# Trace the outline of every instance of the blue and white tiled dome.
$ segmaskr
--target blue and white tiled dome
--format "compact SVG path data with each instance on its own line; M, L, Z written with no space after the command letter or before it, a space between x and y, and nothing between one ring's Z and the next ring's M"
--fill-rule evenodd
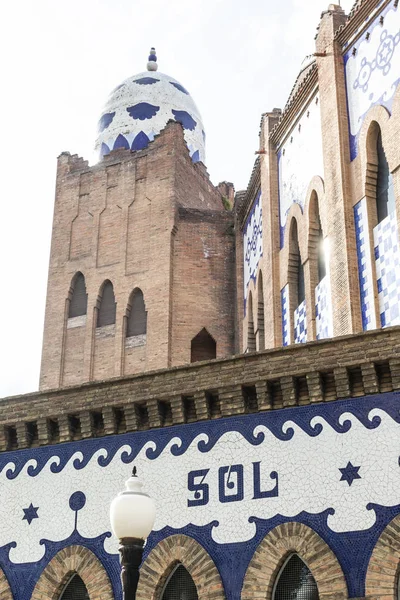
M185 140L194 163L200 161L205 162L205 134L200 114L193 100L188 92L181 84L171 77L165 74L156 72L157 68L155 50L151 49L148 65L148 71L127 79L112 91L99 121L98 130L99 134L96 141L95 148L100 158L112 151L119 148L138 150L145 148L154 137L162 131L171 119L180 122L183 126Z

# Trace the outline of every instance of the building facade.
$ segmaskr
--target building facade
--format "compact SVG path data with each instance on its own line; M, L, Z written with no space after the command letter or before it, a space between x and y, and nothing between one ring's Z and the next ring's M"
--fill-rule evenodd
M398 135L400 126L400 11L397 0L359 0L349 15L333 3L321 16L314 53L304 61L286 107L262 115L259 150L247 190L234 193L232 183L212 184L205 169L205 134L200 114L188 91L177 80L158 72L154 48L150 53L147 71L123 82L110 95L99 122L96 166L66 152L59 157L39 392L0 400L0 476L3 504L0 525L0 600L110 600L121 597L118 543L110 533L109 506L134 464L157 505L156 525L146 544L137 600L301 600L371 598L398 600L399 594L400 548L400 410L400 282L398 228L400 195Z

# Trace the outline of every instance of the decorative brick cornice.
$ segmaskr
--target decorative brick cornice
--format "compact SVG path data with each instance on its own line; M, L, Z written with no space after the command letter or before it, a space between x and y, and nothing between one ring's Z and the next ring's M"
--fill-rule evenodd
M371 556L366 576L366 588L365 593L366 597L371 597L377 600L385 598L397 598L398 592L399 563L400 549L400 514L389 523L380 536L376 544Z
M348 16L346 23L339 28L335 35L335 40L343 46L345 44L356 34L360 31L360 34L370 23L370 19L371 13L380 11L393 0L387 0L380 5L379 4L379 0L360 0L354 4L354 5Z
M292 93L290 98L283 111L278 123L274 128L269 137L277 146L279 144L292 125L295 119L301 111L304 106L309 99L311 95L318 83L318 71L316 63L313 63L305 75L301 83L299 83L296 91Z
M140 572L139 584L136 596L137 600L159 600L163 589L168 578L178 563L182 564L187 570L195 583L199 600L225 600L225 593L220 575L212 559L203 547L192 538L181 534L177 534L164 539L152 550L142 565Z
M293 399L293 405L334 400L400 389L400 360L398 354L400 342L400 326L362 333L243 355L130 376L8 398L0 399L0 450L11 450L146 429L202 420L212 418L214 406L220 406L224 417L247 413L246 395L250 387L255 399L252 411L281 409L286 406L282 393ZM365 373L374 374L373 383L369 374L367 379ZM167 414L172 416L172 421L165 418ZM291 382L289 390L287 383L289 376ZM188 409L193 405L194 412Z
M58 600L65 586L73 574L76 573L81 577L87 589L90 600L114 600L114 597L110 581L104 568L95 555L89 550L82 546L75 545L63 549L50 561L42 573L34 589L31 600ZM4 598L0 596L1 600Z
M245 193L244 199L237 214L239 221L241 227L243 227L254 200L260 188L261 184L260 162L260 158L257 157L254 164L253 169L247 189Z
M290 522L278 526L269 533L262 541L257 548L246 572L241 595L241 600L271 600L274 584L277 576L285 561L291 554L296 553L307 565L315 579L318 587L319 597L325 600L332 599L339 600L348 598L346 581L339 563L334 554L318 534L304 524L294 522Z

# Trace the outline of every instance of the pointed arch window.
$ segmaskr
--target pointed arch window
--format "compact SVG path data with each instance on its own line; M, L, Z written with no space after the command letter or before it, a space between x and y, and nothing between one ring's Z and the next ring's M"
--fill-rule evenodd
M379 130L377 141L377 160L378 164L377 175L376 196L377 214L377 220L379 224L382 221L390 214L394 212L395 208L395 199L393 185L393 178L391 172L390 174L389 166L383 146L381 130Z
M216 358L216 342L212 336L208 332L204 327L191 341L191 363L201 361L207 360L211 360Z
M182 564L178 564L167 581L162 596L162 600L198 600L197 590L194 582L191 576L187 570Z
M97 327L103 327L109 325L115 324L116 320L116 305L114 292L112 283L108 279L104 284L97 316Z
M75 573L68 582L60 596L59 600L89 600L89 595L86 587L83 581L79 575Z
M84 275L79 271L74 278L72 285L72 295L70 299L68 314L68 318L73 318L86 315L87 313L87 294L85 280Z
M143 293L140 289L136 289L132 294L128 308L127 328L126 333L126 337L142 336L147 334L147 313L146 311Z
M319 600L318 588L315 580L310 570L307 566L297 554L292 554L284 564L276 580L273 592L273 596L272 600Z
M292 247L290 261L293 266L294 274L293 281L295 285L295 306L300 305L305 299L305 291L304 268L302 262L299 246L298 239L298 231L297 224L296 220L293 220L292 231Z

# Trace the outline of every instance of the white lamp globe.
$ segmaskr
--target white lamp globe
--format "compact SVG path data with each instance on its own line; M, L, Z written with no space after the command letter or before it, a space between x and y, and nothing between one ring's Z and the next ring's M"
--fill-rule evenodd
M110 515L111 527L114 534L118 539L128 538L145 539L149 536L153 528L155 520L155 503L153 499L142 490L142 484L140 480L136 475L136 466L132 475L125 483L126 489L118 494L113 500L110 507Z

